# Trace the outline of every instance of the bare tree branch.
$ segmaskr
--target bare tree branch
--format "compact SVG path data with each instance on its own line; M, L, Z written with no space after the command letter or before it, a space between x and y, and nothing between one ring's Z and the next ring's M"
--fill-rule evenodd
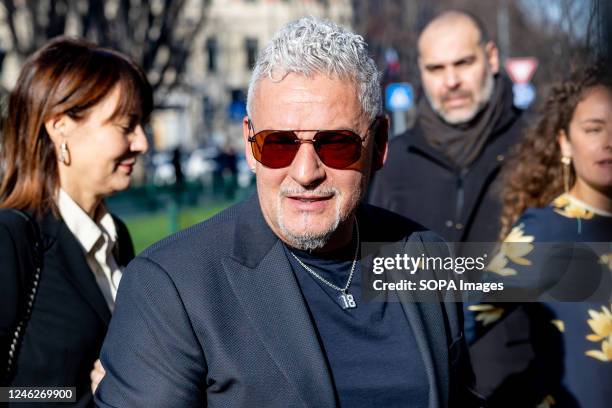
M24 54L28 52L23 46L17 33L14 20L16 16L17 12L16 8L14 4L13 0L2 0L2 3L5 9L6 23L8 26L11 33L12 40L14 48L20 54Z
M203 0L199 12L191 16L185 16L186 0L164 0L160 2L128 0L117 0L109 6L109 2L102 0L82 0L78 1L58 0L0 0L5 10L5 22L10 31L12 44L8 52L12 52L24 59L51 38L65 33L69 15L76 17L79 23L81 36L97 42L101 45L113 48L132 56L143 68L152 79L152 84L158 97L183 84L183 73L186 68L186 63L192 51L193 40L203 26L205 18L204 4ZM29 36L24 36L18 21L23 18L28 22L31 32Z

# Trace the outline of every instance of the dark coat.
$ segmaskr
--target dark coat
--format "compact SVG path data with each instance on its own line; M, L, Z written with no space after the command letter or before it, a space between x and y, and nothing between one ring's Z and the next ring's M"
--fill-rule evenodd
M520 110L514 110L507 113L510 117L506 126L501 127L496 134L490 136L486 145L478 158L464 171L452 166L446 157L427 143L418 122L414 128L392 140L389 146L388 160L382 170L375 175L369 194L369 201L373 204L393 211L412 219L439 234L449 242L471 241L476 242L495 242L498 238L500 226L501 203L499 197L501 186L499 173L509 149L520 139L523 126Z
M87 263L82 247L63 221L48 213L39 224L44 250L43 267L32 313L25 330L13 380L11 386L76 386L77 403L73 406L84 407L94 406L90 388L90 373L97 358L110 320L111 314L93 273ZM34 252L27 222L12 211L2 210L0 214L0 280L2 287L0 302L0 344L4 353L15 326L20 318L19 308L24 302L23 298L25 287L33 272L32 256ZM134 256L133 246L125 225L115 217L118 238L115 255L118 265L125 266ZM14 405L22 407L31 406L25 402ZM72 404L61 403L62 408ZM32 403L35 408L41 403Z
M102 363L107 373L96 393L96 403L101 407L189 407L212 406L237 407L335 407L337 401L330 371L312 319L280 240L268 226L262 215L258 199L254 197L222 212L213 218L156 244L134 260L126 270L118 293L115 312L101 354ZM469 379L469 364L461 328L461 311L457 304L423 303L407 303L403 306L419 347L429 385L429 404L431 408L477 406L464 385ZM404 218L371 206L363 206L358 214L361 229L377 232L370 241L430 240L432 235Z

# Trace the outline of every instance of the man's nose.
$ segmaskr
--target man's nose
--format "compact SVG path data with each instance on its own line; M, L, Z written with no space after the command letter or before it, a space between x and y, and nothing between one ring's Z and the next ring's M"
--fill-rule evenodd
M460 80L457 71L452 67L446 69L445 74L444 80L445 82L445 86L449 89L454 89L458 87L460 83Z
M325 179L326 174L324 165L319 158L312 143L301 143L297 153L293 161L290 166L289 175L298 183L302 186L306 187L318 184Z

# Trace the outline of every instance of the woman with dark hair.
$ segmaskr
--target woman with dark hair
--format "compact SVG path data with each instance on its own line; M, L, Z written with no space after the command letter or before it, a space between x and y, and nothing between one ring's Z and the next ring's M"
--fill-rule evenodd
M490 354L501 360L500 355L515 347L511 365L524 368L507 376L491 397L490 407L521 406L607 408L612 400L612 315L609 285L612 265L612 81L605 66L596 63L572 75L569 79L554 86L534 127L530 129L506 167L502 217L504 245L488 267L490 271L516 282L538 281L541 302L518 305L501 304L472 306L482 330L499 323L506 324L508 334L513 330L506 320L514 321L514 333L508 335L521 341L505 341L506 349ZM523 310L527 323L518 326L514 307ZM515 242L522 243L513 254L508 248ZM519 352L531 357L522 363L517 356ZM518 333L517 327L524 327L526 332ZM532 351L525 352L528 342Z
M1 160L3 177L0 187L0 290L0 380L10 386L51 386L76 387L76 406L93 406L90 375L98 356L109 322L122 269L134 256L132 243L125 225L107 211L103 198L129 187L131 173L138 156L146 152L148 145L142 126L152 110L152 91L143 71L122 54L76 39L59 38L48 43L26 61L15 87L9 96L2 134Z

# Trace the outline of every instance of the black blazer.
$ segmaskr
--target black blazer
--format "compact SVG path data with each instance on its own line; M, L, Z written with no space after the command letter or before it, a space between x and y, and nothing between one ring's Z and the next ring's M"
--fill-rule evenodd
M111 315L108 307L93 274L86 261L83 249L63 221L48 213L38 222L44 248L43 267L32 313L27 325L18 357L15 374L11 386L76 386L77 407L93 406L89 375L95 361L98 357ZM33 247L28 238L28 225L18 214L4 210L0 212L0 280L2 288L0 294L0 352L8 351L7 344L20 317L19 308L23 303L24 286L31 275ZM115 255L119 265L125 266L134 256L133 246L125 225L114 217L118 234L118 242ZM14 406L25 407L29 404L19 403ZM64 403L59 405L63 407L71 405ZM35 402L32 407L40 407Z
M475 242L497 242L500 228L499 220L502 208L499 196L502 186L500 170L511 147L519 141L525 126L524 114L515 108L504 115L508 122L490 137L478 158L465 170L456 169L444 155L428 144L418 121L414 127L390 141L388 158L385 165L374 177L369 192L369 203L398 213L416 221L435 232L450 242L470 241Z
M189 407L212 406L237 407L335 407L337 402L329 367L301 292L283 248L283 244L267 225L262 215L258 200L254 198L226 210L209 220L155 244L132 262L124 274L117 298L115 311L101 354L102 363L107 373L96 393L96 403L101 407ZM405 303L404 308L419 346L415 352L422 356L429 385L429 408L477 407L464 382L469 382L470 370L462 334L458 304L425 304ZM361 229L375 232L378 236L366 237L372 241L390 241L411 238L428 240L428 232L416 232L417 225L388 211L365 205L358 213Z

